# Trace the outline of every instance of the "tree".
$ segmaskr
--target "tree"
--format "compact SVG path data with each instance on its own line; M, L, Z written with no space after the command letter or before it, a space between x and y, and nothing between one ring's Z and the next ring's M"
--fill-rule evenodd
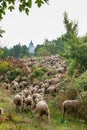
M70 21L68 17L68 15L65 11L64 13L64 23L66 31L67 34L71 34L69 33L76 35L78 35L78 23L73 21Z
M1 58L4 58L9 56L10 55L10 51L7 47L3 47L5 48L2 48L3 53L1 54Z
M21 51L22 49L22 57L27 56L29 56L29 48L25 45L23 45Z
M10 51L10 55L16 58L21 58L22 54L21 51L22 53L22 49L20 43L17 45L13 46L12 50L11 48Z
M15 8L15 3L18 3L19 10L20 12L25 11L25 12L28 16L30 8L32 8L32 6L33 0L0 0L0 19L4 18L3 17L4 14L5 16L6 10L7 9L11 11L13 11ZM39 7L43 6L41 5L46 3L47 3L47 5L49 0L34 0L34 3Z
M50 55L50 52L44 47L40 48L39 48L36 53L37 56L46 56Z
M64 23L66 30L66 34L63 35L62 38L64 42L64 49L65 53L63 54L61 53L63 57L66 57L64 58L68 59L69 67L68 66L69 70L68 68L70 74L72 75L73 74L75 69L78 70L79 74L80 73L84 72L87 68L87 46L83 41L85 40L80 40L82 39L78 37L78 23L76 23L72 21L69 20L68 17L67 13L65 11L64 16Z
M45 46L42 44L40 45L39 43L35 48L35 55L37 55L38 48L39 49L43 47Z
M1 26L0 29L0 37L2 37L2 35L5 31L1 29Z

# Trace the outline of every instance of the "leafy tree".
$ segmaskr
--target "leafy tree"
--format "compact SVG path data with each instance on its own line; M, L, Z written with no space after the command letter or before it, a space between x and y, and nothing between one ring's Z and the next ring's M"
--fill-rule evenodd
M20 43L17 45L13 46L13 47L10 51L10 55L16 58L21 58L22 54L21 53L22 49Z
M6 32L5 31L1 29L1 28L0 26L0 37L2 37L2 34Z
M48 51L49 53L54 55L55 54L57 53L56 43L55 45L56 40L48 41L50 40L46 39L45 40L43 44L44 44L44 49Z
M21 46L20 42L19 44L18 44L14 46L12 46L14 47L10 49L10 56L12 56L16 58L23 58L25 56L29 56L29 54L28 49L26 45Z
M3 47L5 48L2 48L3 53L1 54L1 58L4 58L9 56L10 55L10 51L7 47Z
M0 50L0 56L4 55L3 54L3 50L1 48Z
M50 55L50 52L44 47L40 48L39 48L36 53L37 56L46 56Z
M29 50L27 46L25 45L23 45L22 48L22 57L27 56L29 56Z
M87 32L86 35L80 38L80 39L83 43L87 43Z
M64 49L64 42L62 38L62 36L58 38L57 37L56 44L57 52L60 53L60 52L64 53L65 52Z
M5 15L7 9L11 11L13 11L15 8L15 4L17 3L19 7L19 10L20 12L25 11L25 12L28 16L30 8L32 8L32 6L33 0L0 0L0 19L4 18L3 17L3 15ZM43 6L42 5L42 4L47 3L48 3L49 0L34 0L34 3L39 7Z
M37 57L37 53L38 49L44 47L44 46L45 45L41 44L42 45L38 44L35 49L35 54Z
M50 41L46 39L45 40L43 44L41 45L37 45L35 51L36 55L38 51L38 49L39 49L43 47L43 49L48 50L46 51L50 52L50 54L54 55L60 52L64 53L64 43L62 39L62 37L60 37L56 40L54 40Z
M82 42L83 41L79 39L82 39L78 37L78 24L72 21L71 22L68 18L68 16L65 12L64 15L64 24L66 28L66 32L65 36L64 34L62 38L64 42L64 49L65 53L63 54L61 53L63 57L64 57L69 60L69 68L70 66L69 71L73 70L72 71L73 73L71 73L71 74L75 73L74 72L74 69L78 69L79 70L77 71L81 73L87 69L87 45Z
M64 23L66 31L67 37L69 34L73 34L77 36L78 32L78 23L76 22L70 21L68 17L68 15L65 11L64 13Z

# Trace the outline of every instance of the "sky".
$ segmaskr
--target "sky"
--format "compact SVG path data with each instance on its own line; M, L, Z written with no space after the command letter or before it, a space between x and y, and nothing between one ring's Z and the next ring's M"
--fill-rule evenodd
M13 47L13 46L18 44L20 41L21 45L24 45L29 46L30 41L32 40L35 46L38 44L43 44L44 40L46 39L51 40L56 39L66 32L65 31L65 30L63 22L63 15L65 11L68 13L68 16L70 20L77 21L78 23L78 27L79 35L82 36L86 34L87 30L87 0L49 0L49 5L45 4L40 8L39 8L34 4L32 8L31 7L30 12L28 16L23 12L24 13L18 12L20 11L16 8L13 12L7 11L6 10L6 14L3 19L0 23L0 27L4 30L5 30L5 33L3 34L3 38L0 38L0 46Z

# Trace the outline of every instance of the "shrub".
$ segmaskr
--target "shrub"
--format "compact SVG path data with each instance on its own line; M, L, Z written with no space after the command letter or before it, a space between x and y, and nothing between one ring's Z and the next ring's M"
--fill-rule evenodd
M87 91L83 91L85 92L81 92L79 96L79 97L81 100L80 107L78 112L79 118L83 119L83 120L87 121Z
M50 71L49 70L48 68L44 67L43 68L42 66L41 71L46 72Z
M16 69L12 69L8 75L7 77L9 80L10 81L14 80L16 77L20 75L21 77L23 74L23 73L21 69L19 68L14 68Z
M38 78L42 77L44 73L41 69L37 68L33 69L35 70L30 74L30 80L33 80L33 78Z
M78 65L77 66L77 62L76 59L71 59L69 63L68 70L69 77L70 75L71 77L74 73L74 72Z
M2 74L6 73L9 69L9 63L5 61L0 61L0 74Z
M78 88L79 91L82 91L87 90L87 71L85 72L78 77L74 80L73 85L74 88Z

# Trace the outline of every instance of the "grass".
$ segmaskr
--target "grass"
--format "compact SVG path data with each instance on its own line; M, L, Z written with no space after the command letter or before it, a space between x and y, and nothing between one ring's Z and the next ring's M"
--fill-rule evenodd
M51 117L51 122L49 125L48 120L44 115L42 123L39 121L37 117L37 113L33 112L32 113L27 111L26 109L24 110L20 113L19 113L15 111L15 107L13 103L13 99L14 95L9 91L6 91L4 88L0 87L0 107L3 107L4 109L4 115L2 116L0 116L0 130L87 130L87 124L81 121L80 120L73 117L72 116L70 121L66 118L64 122L65 123L61 123L62 116L60 111L57 109L56 104L54 98L50 98L49 102L48 103L50 109Z

